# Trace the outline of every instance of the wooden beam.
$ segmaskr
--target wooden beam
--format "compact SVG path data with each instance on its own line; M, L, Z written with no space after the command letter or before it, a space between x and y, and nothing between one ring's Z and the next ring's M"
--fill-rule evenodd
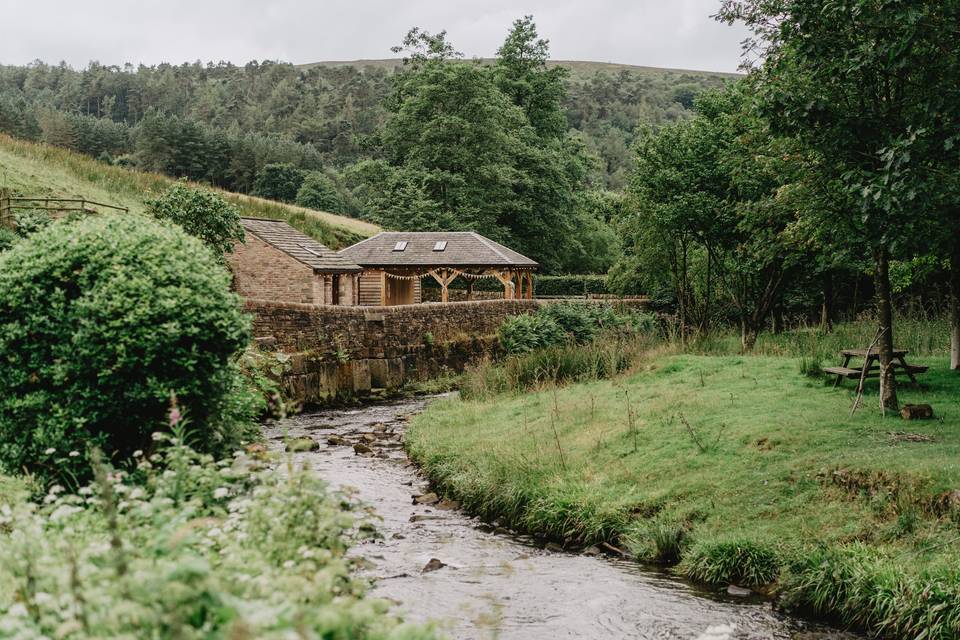
M534 284L532 276L532 271L528 271L527 274L528 283L527 296L527 300L532 300L534 296Z

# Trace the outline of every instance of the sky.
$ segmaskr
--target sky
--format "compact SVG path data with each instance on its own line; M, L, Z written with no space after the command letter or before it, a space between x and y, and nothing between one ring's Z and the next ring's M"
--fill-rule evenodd
M741 41L748 35L742 26L732 27L712 20L720 0L469 0L0 0L0 11L5 26L0 37L0 64L25 64L38 59L51 63L63 61L80 68L93 59L104 64L216 61L282 60L295 63L396 57L390 50L413 25L434 32L447 29L449 40L468 57L491 57L515 19L532 13L541 36L550 40L552 58L729 72L738 70Z

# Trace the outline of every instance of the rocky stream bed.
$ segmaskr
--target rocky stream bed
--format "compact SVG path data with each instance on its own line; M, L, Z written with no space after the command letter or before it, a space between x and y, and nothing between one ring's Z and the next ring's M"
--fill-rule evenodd
M373 582L372 595L394 602L398 613L410 621L434 621L447 637L525 639L597 638L732 640L786 639L801 640L848 640L856 636L777 613L769 601L733 587L716 592L698 588L664 571L644 566L597 547L570 553L468 516L454 503L439 499L405 455L402 439L407 418L424 407L428 399L415 399L356 408L305 413L265 427L272 448L282 449L287 441L297 462L307 464L333 487L345 490L375 513L382 538L352 548L360 573Z

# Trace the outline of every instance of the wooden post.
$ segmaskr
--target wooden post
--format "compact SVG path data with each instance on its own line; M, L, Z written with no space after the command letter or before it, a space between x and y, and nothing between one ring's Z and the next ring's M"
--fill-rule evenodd
M473 279L468 279L467 286L466 300L468 301L472 300L473 296L473 288L474 284Z
M442 272L442 280L441 285L442 289L441 298L442 303L448 303L449 300L448 285L449 282L447 269Z
M381 306L386 306L386 274L385 270L381 270Z
M532 276L532 271L528 271L527 274L528 284L527 295L527 299L532 300L534 297L534 284Z

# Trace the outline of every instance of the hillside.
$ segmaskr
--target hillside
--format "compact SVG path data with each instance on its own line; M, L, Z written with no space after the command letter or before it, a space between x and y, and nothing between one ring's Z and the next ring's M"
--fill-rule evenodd
M79 153L48 145L22 141L0 133L0 189L6 189L15 195L45 197L84 198L127 207L133 212L144 212L144 200L156 196L173 182L171 178L155 173L136 171L99 162ZM376 225L351 218L225 191L220 192L239 207L243 215L283 219L296 228L332 248L341 248L379 231Z
M569 60L551 60L546 64L551 67L560 66L568 68L573 79L579 79L599 73L614 74L624 72L631 74L647 76L674 76L681 75L729 79L737 78L741 74L685 69L654 67L608 62ZM401 58L389 58L387 59L363 59L348 61L321 61L296 65L299 69L348 67L360 70L374 68L390 72L403 65ZM493 62L494 58L480 58L483 63L488 64Z

